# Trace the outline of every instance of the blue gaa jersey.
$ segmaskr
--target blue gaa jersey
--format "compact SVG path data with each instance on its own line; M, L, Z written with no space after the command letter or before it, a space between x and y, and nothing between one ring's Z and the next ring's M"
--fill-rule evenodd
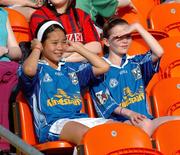
M36 75L32 78L27 77L23 72L22 68L20 68L20 83L23 92L32 110L34 117L34 122L36 133L38 137L40 142L43 142L47 140L47 135L50 127L53 123L59 119L66 118L82 118L88 116L84 113L80 113L82 106L80 91L80 88L84 88L86 86L95 78L92 71L92 67L88 64L79 70L75 70L70 67L65 63L59 63L58 69L54 69L48 65L45 61L40 61L38 64L38 70Z
M93 98L98 115L102 117L116 119L114 120L124 121L127 119L122 116L120 116L113 113L114 109L119 106L124 107L136 112L143 114L151 119L153 117L149 114L148 105L146 102L145 88L155 72L157 72L159 67L159 61L155 64L153 64L151 56L151 52L147 52L146 54L142 55L131 56L125 55L123 56L121 66L116 66L112 64L107 58L103 58L110 64L110 70L102 77L97 80L93 85L91 89L91 94Z

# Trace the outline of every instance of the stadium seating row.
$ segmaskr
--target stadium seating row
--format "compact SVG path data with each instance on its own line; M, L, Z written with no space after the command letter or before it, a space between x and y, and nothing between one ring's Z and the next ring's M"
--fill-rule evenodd
M138 10L134 12L127 9L123 10L119 10L119 16L131 23L137 21L141 23L157 39L164 49L165 53L160 64L160 73L155 75L147 90L148 95L152 104L152 112L155 117L166 115L180 115L180 59L180 24L179 20L180 14L180 4L175 3L161 4L159 0L146 0L142 1L136 0L132 0L137 9ZM151 155L180 153L180 144L178 140L180 139L180 134L175 131L179 131L180 123L179 121L173 121L164 124L159 127L153 135L153 140L156 150L152 147L151 141L144 132L135 127L122 124L120 125L116 124L98 126L90 130L84 137L82 143L79 147L79 150L83 150L84 154L96 155L97 154L108 154L110 155L130 153L139 154L147 154ZM38 143L35 136L32 118L30 110L26 102L21 93L19 93L15 103L13 104L14 110L14 117L16 132L24 141L42 151L48 153L71 154L73 150L74 145L64 141L47 142L42 144ZM12 27L18 42L29 41L29 25L23 15L11 9L7 9ZM139 53L139 51L145 52L149 49L137 33L132 33L133 42L130 48L129 53L130 55ZM86 111L90 117L96 117L90 94L87 92L84 97L84 103L85 105L83 111ZM123 142L119 142L121 138Z
M165 123L158 127L152 136L153 141L151 143L151 140L147 134L139 128L137 127L122 123L112 123L100 125L90 129L85 135L82 140L82 144L78 146L78 149L81 154L92 155L110 154L109 155L132 153L137 154L156 155L160 155L164 154L167 155L174 154L179 151L180 145L179 141L180 137L180 133L175 131L180 131L180 121L171 121L166 123ZM16 103L14 103L14 115L16 127L16 133L18 133L24 141L42 151L47 153L51 152L65 154L71 154L73 150L74 145L68 142L60 140L59 141L47 142L40 144L38 143L36 138L32 119L32 115L29 107L26 101L23 96L20 92L17 98ZM154 99L157 99L159 104L158 96L160 91L160 94L166 96L165 101L170 97L171 97L170 93L166 94L161 88L162 86L164 91L165 90L169 89L169 92L174 92L173 94L175 98L180 97L180 90L174 91L174 87L177 83L175 82L180 82L180 78L171 78L160 81L157 86L153 95ZM90 113L86 112L90 115L89 116L95 117L95 113L89 92L86 92L85 103L84 107L88 107ZM156 105L161 107L157 107L161 110L160 112L164 110L166 114L165 103L164 101L161 105ZM171 110L168 114L176 114L176 112ZM167 85L171 81L173 89ZM156 90L158 92L156 95ZM171 101L173 99L168 99ZM159 98L162 100L162 97ZM165 106L161 106L164 104Z
M175 36L180 35L180 23L179 19L180 15L180 4L178 3L165 3L159 4L153 0L145 0L141 2L141 1L136 0L132 0L132 1L135 6L137 10L133 10L129 8L127 8L119 9L118 13L119 17L120 17L126 20L130 23L136 22L140 22L146 29L152 29L155 31L163 31L169 35L170 36Z

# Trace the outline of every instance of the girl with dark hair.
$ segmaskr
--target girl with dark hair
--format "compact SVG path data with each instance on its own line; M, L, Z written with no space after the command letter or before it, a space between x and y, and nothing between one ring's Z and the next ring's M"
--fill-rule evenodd
M89 50L96 54L100 52L101 52L101 45L99 41L99 37L91 19L90 16L83 11L75 8L75 0L47 0L44 6L39 9L35 12L33 14L31 18L30 25L30 27L32 38L34 38L35 32L39 23L45 20L55 20L61 23L65 29L66 31L66 35L67 39L71 41L80 42ZM66 57L66 61L77 62L82 61L85 59L83 57L76 53L66 54L62 57Z
M150 136L151 136L155 129L161 124L171 120L180 120L180 116L167 116L153 119L153 116L149 113L148 108L148 102L147 104L145 89L154 74L158 71L160 58L161 58L163 54L163 50L162 48L152 35L147 32L140 23L135 23L130 25L124 20L117 17L111 17L105 24L103 30L103 36L104 44L107 48L107 54L104 58L106 62L110 63L110 68L108 72L94 83L93 84L91 91L97 112L100 117L109 118L116 120L121 121L137 126L141 128ZM131 33L136 30L142 37L150 48L150 50L146 54L130 56L126 54L131 43Z
M44 21L37 30L37 39L32 40L32 51L29 57L25 61L23 65L20 69L20 84L24 94L32 110L34 117L34 121L36 132L39 142L52 141L60 139L66 140L75 144L79 144L83 136L87 131L90 128L99 124L107 123L108 119L100 118L88 118L87 114L81 112L82 105L80 93L80 89L84 88L92 82L95 78L109 69L109 65L97 55L90 52L79 43L77 42L67 41L67 40L63 26L58 21ZM76 71L70 67L68 63L60 61L63 53L75 51L87 59L91 64L87 64L83 69Z

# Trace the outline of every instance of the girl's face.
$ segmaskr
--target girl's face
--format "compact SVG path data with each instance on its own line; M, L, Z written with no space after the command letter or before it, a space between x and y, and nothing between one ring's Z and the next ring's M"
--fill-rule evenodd
M70 0L50 0L53 5L56 6L62 6L66 5L69 1Z
M56 29L52 32L50 32L47 36L47 38L43 44L43 50L44 48L42 55L42 59L46 60L49 64L49 65L53 67L54 65L57 66L58 64L58 63L62 57L62 55L64 51L64 50L67 46L66 37L63 31L57 28L58 29Z
M126 24L122 24L124 25L117 25L112 28L109 33L110 33L110 35L108 39L107 40L107 46L109 47L110 51L114 52L119 55L122 55L127 53L129 47L132 40L131 38L131 34L128 33L128 27L130 27Z

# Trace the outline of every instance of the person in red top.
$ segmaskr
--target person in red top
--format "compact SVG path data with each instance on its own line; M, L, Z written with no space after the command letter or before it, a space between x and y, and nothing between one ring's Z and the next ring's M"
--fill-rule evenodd
M81 42L84 46L85 47L94 53L98 53L102 51L100 42L98 34L89 15L83 11L77 8L75 8L75 0L49 0L45 2L44 6L43 6L33 13L31 17L30 24L31 38L33 39L35 35L37 27L38 27L39 23L40 23L45 20L55 20L61 23L65 29L65 30L67 34L67 39L71 41ZM84 58L76 53L67 54L63 56L66 58L66 61L75 62L79 62L84 60Z

